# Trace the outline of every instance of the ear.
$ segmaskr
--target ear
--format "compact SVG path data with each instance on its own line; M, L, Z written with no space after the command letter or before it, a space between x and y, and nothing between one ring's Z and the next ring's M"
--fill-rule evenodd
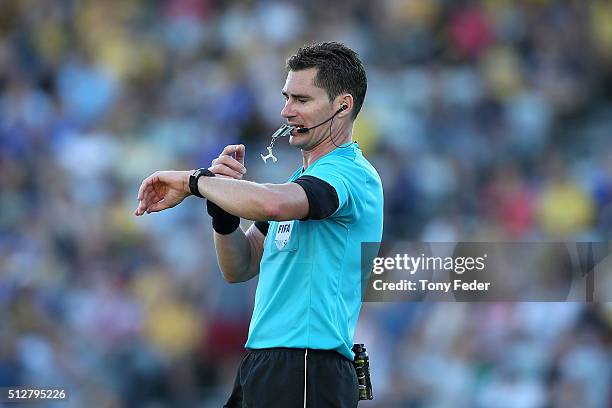
M337 106L336 110L343 109L338 113L337 117L340 118L346 117L351 115L351 112L354 104L354 100L351 94L346 93L338 96L336 99L335 105Z

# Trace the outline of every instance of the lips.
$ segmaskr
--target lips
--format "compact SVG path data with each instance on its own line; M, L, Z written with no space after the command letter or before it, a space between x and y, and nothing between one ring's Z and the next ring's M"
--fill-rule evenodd
M304 127L304 126L300 124L288 123L288 126L290 126L293 128L290 134L294 136L297 134L297 130Z

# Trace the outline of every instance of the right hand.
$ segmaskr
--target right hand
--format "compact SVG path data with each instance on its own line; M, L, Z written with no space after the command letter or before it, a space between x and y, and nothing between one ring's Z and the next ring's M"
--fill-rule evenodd
M211 165L208 169L216 175L216 176L224 178L231 178L239 180L243 178L243 176L246 172L246 168L244 165L245 147L242 143L238 145L229 145L224 148L221 154L217 158L213 160Z

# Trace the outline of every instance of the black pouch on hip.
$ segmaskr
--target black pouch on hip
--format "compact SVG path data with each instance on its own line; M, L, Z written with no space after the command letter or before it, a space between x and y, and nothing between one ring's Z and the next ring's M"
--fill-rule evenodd
M370 374L369 360L369 356L364 345L365 344L354 344L352 351L356 354L353 362L357 375L358 382L359 400L373 400L373 393Z

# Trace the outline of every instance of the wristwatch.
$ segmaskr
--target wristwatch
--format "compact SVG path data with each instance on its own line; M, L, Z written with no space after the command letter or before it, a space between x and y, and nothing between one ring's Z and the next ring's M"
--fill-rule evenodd
M189 178L189 187L191 194L201 198L205 198L200 194L198 187L198 182L199 178L203 176L208 177L215 177L214 173L209 170L205 168L199 168L192 173Z

